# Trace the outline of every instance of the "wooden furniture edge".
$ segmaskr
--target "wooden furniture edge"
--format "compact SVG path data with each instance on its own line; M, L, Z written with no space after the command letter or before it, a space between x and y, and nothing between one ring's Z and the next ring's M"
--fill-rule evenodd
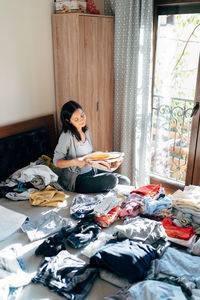
M113 18L115 17L110 15L96 14L89 14L81 13L77 13L73 12L75 13L54 13L52 14L53 18L55 16L59 16L74 15L81 16L96 17L100 17L109 18Z

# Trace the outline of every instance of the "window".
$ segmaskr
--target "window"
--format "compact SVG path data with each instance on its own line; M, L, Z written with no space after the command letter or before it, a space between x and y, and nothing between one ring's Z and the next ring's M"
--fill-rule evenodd
M198 168L200 168L200 154L199 122L199 117L198 102L200 99L200 89L198 85L200 81L199 72L200 32L200 4L194 5L157 5L156 25L155 30L155 52L153 89L152 136L151 167L151 182L162 182L164 186L169 186L175 189L184 187L184 185L193 184L199 185L200 182L198 172ZM190 116L196 103L196 110L193 117ZM163 3L165 1L158 1Z

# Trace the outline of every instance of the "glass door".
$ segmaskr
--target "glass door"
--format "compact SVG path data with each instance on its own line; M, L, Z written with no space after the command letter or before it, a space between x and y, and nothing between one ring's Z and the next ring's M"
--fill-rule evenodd
M200 40L200 13L171 14L158 15L157 23L157 33L155 57L153 96L152 139L151 144L151 178L157 181L162 182L179 187L184 187L185 183L190 184L192 182L195 160L192 160L195 156L198 143L199 115L197 104L192 119L193 106L199 101L198 97L197 78L199 66ZM192 126L192 120L197 123Z
M186 185L192 184L195 185L200 185L200 60L199 62L196 90L195 101L195 105L193 109L194 114L193 115L193 119L191 133L190 144L188 162L187 166L186 181Z

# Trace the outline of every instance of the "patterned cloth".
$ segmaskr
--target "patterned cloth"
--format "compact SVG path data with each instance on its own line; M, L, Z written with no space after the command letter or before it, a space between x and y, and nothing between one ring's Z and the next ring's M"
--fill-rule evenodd
M114 108L114 149L125 153L125 158L121 168L121 173L129 177L133 185L137 187L149 183L150 159L150 153L149 148L151 137L151 87L152 81L151 77L152 71L152 44L153 22L153 0L128 0L124 1L116 0L104 0L104 6L105 14L111 15L115 15L114 65L115 75Z
M44 261L41 265L37 274L32 280L33 283L41 283L58 294L66 299L80 300L85 298L89 292L97 275L97 270L93 268L90 268L88 264L74 255L71 255L68 251L64 250L57 255L53 257L46 257Z

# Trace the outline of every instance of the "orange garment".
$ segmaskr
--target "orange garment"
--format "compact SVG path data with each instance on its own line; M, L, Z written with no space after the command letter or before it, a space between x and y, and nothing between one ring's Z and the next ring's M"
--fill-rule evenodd
M148 184L150 185L143 186L137 189L130 192L130 193L134 193L143 195L153 197L158 194L162 185L161 184L155 185L157 184Z
M113 223L118 217L120 210L120 206L117 206L115 207L108 212L107 214L100 217L95 217L94 220L96 222L102 227L107 227Z
M189 240L195 233L193 229L193 226L183 227L176 226L170 218L165 218L162 220L162 224L165 229L166 232L169 237L177 238L185 240Z

